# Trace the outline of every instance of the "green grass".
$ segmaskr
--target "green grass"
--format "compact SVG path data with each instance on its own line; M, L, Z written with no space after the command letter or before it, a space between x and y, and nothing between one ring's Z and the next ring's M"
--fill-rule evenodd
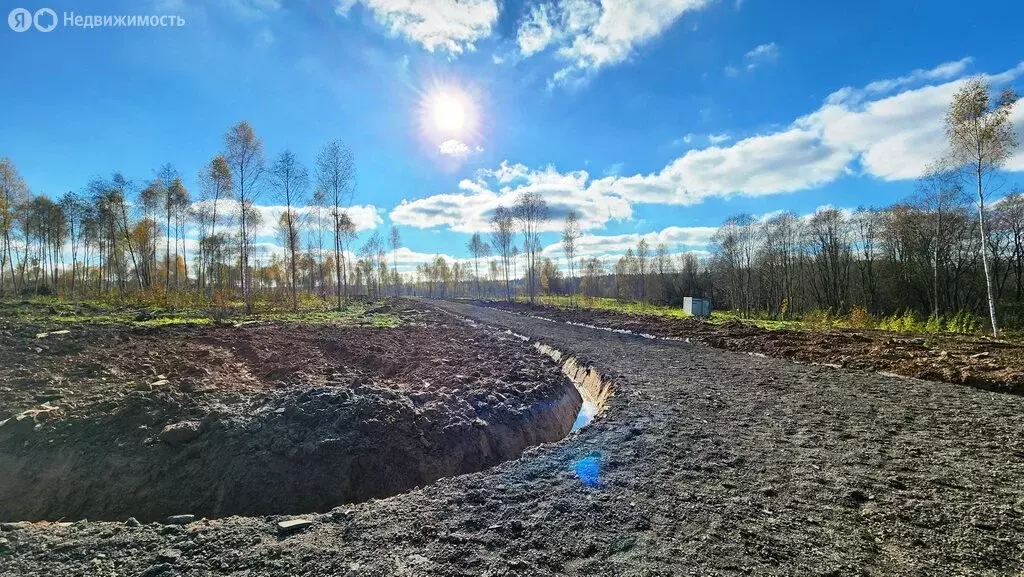
M50 297L37 298L0 301L0 317L17 319L21 321L65 326L83 323L96 324L119 324L143 327L154 327L180 325L212 325L218 317L229 323L278 321L356 326L395 327L402 324L402 319L394 314L374 311L380 302L348 301L342 310L335 310L332 302L319 299L302 300L300 311L273 309L267 304L257 303L257 313L245 314L243 303L231 303L216 309L196 306L178 308L99 301L80 301L75 303Z
M679 318L685 318L691 316L680 308L661 305L656 305L644 303L619 301L613 298L601 297L588 298L580 297L573 298L563 295L543 295L538 297L539 303L560 308L587 308L612 311L630 314L643 314L658 315ZM529 297L517 297L516 301L529 303Z

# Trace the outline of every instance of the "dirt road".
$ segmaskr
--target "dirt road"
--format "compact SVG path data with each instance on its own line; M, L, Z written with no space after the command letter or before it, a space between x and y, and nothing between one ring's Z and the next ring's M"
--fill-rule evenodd
M281 536L274 523L287 517L232 517L177 526L86 522L62 526L5 526L0 536L0 573L15 575L647 575L1019 575L1024 565L1024 397L987 392L964 386L798 364L676 342L647 339L519 316L496 310L446 303L443 308L544 341L589 360L616 380L616 393L604 418L556 443L531 450L522 458L476 474L450 478L392 498L343 507L322 515L307 515L314 525L300 532Z

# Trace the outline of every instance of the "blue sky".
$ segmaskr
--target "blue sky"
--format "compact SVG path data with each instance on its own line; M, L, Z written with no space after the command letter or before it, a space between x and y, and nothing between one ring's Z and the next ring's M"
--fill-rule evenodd
M914 179L942 149L941 117L959 79L985 73L995 85L1024 86L1024 57L1013 35L993 28L1024 19L1024 3L977 1L968 12L954 2L703 0L430 1L396 0L149 0L19 4L83 15L168 14L184 17L185 26L87 29L62 25L48 33L0 28L0 52L6 65L0 99L0 155L11 157L36 194L81 190L92 177L120 171L138 183L151 178L161 164L171 162L195 194L198 168L223 148L223 134L235 121L248 120L263 139L269 160L288 147L309 166L325 141L340 137L355 151L358 169L357 219L365 235L398 224L407 247L402 257L409 267L435 253L464 257L470 232L485 229L488 212L524 190L540 191L559 215L571 206L584 214L585 254L615 255L644 235L675 250L703 248L713 227L732 214L887 204L913 193ZM437 99L455 101L464 126L437 128ZM1010 160L1007 188L1017 181L1024 166L1024 153ZM1019 106L1013 120L1024 131L1024 106ZM277 204L269 189L258 204ZM544 244L555 244L558 235L547 233Z

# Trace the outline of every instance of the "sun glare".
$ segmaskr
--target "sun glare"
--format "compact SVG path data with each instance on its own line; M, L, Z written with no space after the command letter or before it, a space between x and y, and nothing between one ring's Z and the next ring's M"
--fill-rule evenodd
M420 104L421 127L426 138L435 146L446 140L456 139L462 142L468 142L477 136L478 110L475 102L470 93L453 83L436 83L422 94Z
M459 136L465 131L467 120L466 104L462 95L445 92L440 92L431 98L429 106L429 112L435 128L446 136Z

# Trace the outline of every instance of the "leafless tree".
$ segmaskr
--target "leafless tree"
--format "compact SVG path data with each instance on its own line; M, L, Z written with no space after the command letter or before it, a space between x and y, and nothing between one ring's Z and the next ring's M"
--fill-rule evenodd
M481 298L481 293L479 269L479 260L490 255L490 247L487 242L483 241L480 233L474 233L471 238L467 246L474 261L474 270L476 281L477 297Z
M297 298L297 253L299 249L299 223L300 217L296 209L301 207L304 202L304 196L309 184L308 173L306 169L290 150L284 150L274 163L270 172L272 186L276 189L279 200L285 203L285 211L281 226L286 226L287 248L289 255L290 280L293 311L298 309Z
M343 246L346 232L344 224L351 221L348 217L347 211L355 192L356 169L354 156L351 150L340 140L332 140L321 149L316 160L316 171L318 185L325 193L331 208L334 225L334 239L336 275L336 288L338 308L342 307L342 292L347 296L347 273Z
M497 249L502 262L505 284L506 300L511 302L512 298L510 279L510 268L512 264L514 245L514 217L511 211L500 205L491 216L491 245Z
M537 254L541 249L539 236L540 229L549 218L549 212L547 203L538 192L523 192L518 198L513 210L523 236L523 250L527 260L527 275L531 302L535 302L538 270Z
M393 255L392 268L392 272L397 274L398 265L397 260L397 252L402 244L401 235L397 227L392 226L389 233L388 241ZM394 294L397 298L399 287L398 283L393 283Z
M233 187L239 207L239 251L240 283L247 310L251 311L253 305L249 264L252 223L250 221L254 204L260 193L259 187L265 168L264 148L262 140L258 138L249 122L243 121L230 128L225 137L225 151L224 155L234 180Z
M210 261L204 265L212 272L217 260L213 257L220 252L217 248L221 245L217 236L217 226L219 218L218 209L220 201L233 199L233 180L230 168L226 158L222 155L217 155L199 172L198 179L201 189L201 202L210 204L210 235L200 238L201 255L201 262ZM210 282L210 294L212 297L213 283Z

